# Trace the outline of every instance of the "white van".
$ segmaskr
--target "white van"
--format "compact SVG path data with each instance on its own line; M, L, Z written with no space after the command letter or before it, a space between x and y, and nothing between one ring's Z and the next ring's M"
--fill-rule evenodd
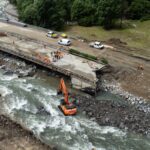
M71 41L68 39L60 39L58 42L58 44L67 46L71 45Z

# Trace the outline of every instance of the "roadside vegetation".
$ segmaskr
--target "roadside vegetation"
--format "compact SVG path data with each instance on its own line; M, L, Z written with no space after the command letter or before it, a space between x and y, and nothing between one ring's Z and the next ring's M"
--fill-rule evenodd
M96 61L97 61L97 57L96 57L92 55L87 54L79 51L78 50L70 49L69 52L71 54L82 57L83 58L85 58L89 60Z
M105 64L109 64L108 60L105 58L101 58L99 61L98 58L92 55L84 53L74 49L70 49L69 52L71 54L84 58L88 60L99 62Z
M77 26L66 26L65 30L64 31L69 34L76 36L78 36L84 38L88 40L94 40L107 41L110 39L116 38L122 40L120 41L126 42L129 47L133 47L138 49L139 50L134 52L136 52L136 54L142 55L148 57L150 57L150 49L149 51L150 43L150 31L149 27L150 25L150 21L144 21L144 22L132 20L126 20L123 22L123 26L124 28L119 30L117 29L106 30L101 27L94 26L92 27L84 27L76 25Z
M116 27L122 27L122 22L124 19L128 19L149 20L150 18L150 1L148 0L10 0L10 2L16 5L18 10L20 19L25 22L31 24L48 28L59 29L63 28L64 25L68 22L75 22L82 26L102 26L106 29L110 29Z

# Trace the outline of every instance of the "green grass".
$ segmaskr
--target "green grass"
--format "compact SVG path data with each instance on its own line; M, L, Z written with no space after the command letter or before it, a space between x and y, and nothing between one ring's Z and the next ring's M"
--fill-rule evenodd
M66 27L65 31L66 33L78 36L80 36L89 40L97 40L104 41L113 38L118 38L127 43L129 47L134 47L140 49L137 51L131 53L134 53L139 54L148 57L150 57L150 21L143 21L145 22L137 21L124 21L124 25L127 27L123 29L118 29L108 30L110 31L105 30L101 27L90 27L72 26Z
M97 57L87 54L81 52L77 50L71 49L69 51L70 55L71 54L82 57L83 58L94 61L98 60L97 59Z
M105 58L101 58L101 62L104 64L109 64L108 60Z
M74 49L69 49L69 53L83 58L93 61L98 62L98 61L97 57L96 57L92 55L87 54ZM102 63L106 65L109 64L108 60L105 58L101 58L100 62L98 63Z

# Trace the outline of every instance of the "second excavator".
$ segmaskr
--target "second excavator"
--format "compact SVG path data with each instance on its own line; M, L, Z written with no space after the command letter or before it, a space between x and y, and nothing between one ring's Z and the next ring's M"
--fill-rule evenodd
M71 115L75 115L77 112L77 108L75 104L72 103L74 102L69 102L69 98L68 100L69 97L67 88L63 79L64 78L61 78L57 94L64 94L64 98L65 99L61 100L61 104L58 106L60 110L64 113L64 115L68 116Z

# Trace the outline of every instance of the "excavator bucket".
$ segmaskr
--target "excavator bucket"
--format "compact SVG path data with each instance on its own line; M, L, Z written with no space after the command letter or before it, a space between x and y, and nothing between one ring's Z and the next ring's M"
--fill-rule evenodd
M69 116L76 115L77 111L77 108L75 106L73 107L68 108L66 105L59 105L58 107L62 113L66 116Z

